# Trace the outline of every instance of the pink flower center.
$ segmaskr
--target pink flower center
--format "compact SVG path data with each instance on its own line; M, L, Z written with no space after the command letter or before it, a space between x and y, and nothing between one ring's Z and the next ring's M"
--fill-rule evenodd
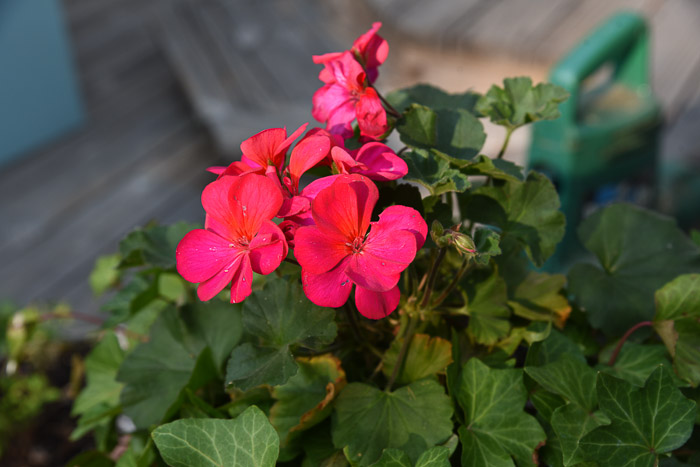
M248 247L250 242L246 236L242 236L228 244L229 248L244 248Z
M351 250L353 254L358 254L362 252L362 249L364 245L364 238L361 236L357 236L353 241L352 243L349 242L345 244L351 249Z

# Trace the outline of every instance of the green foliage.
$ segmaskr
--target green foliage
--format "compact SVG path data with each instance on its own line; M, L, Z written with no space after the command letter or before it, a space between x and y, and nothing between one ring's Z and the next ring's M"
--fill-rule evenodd
M282 280L274 280L269 282L262 291L255 292L244 302L243 325L252 342L246 342L234 349L227 365L226 383L244 391L263 384L276 385L283 384L297 372L297 366L292 355L292 348L301 347L315 349L332 342L337 332L333 310L314 305L304 297L301 287L297 284Z
M162 425L152 432L153 440L166 463L173 467L218 467L222 466L241 467L259 467L274 466L279 452L279 437L263 412L253 405L234 420L200 419L185 419Z
M396 379L396 384L407 384L436 374L443 371L452 360L451 344L448 340L423 334L415 334L410 343L403 364ZM402 339L396 339L384 356L382 370L388 379L394 371L403 341Z
M117 380L126 383L120 397L125 414L129 416L138 428L145 428L159 423L174 413L183 399L185 387L196 390L210 381L220 378L222 366L225 358L241 337L240 305L231 305L218 302L213 302L179 309L171 308L164 311L152 327L148 342L142 344L126 357L118 372Z
M89 277L89 284L95 296L99 296L109 289L117 284L120 278L120 273L117 268L121 261L121 256L118 254L112 254L99 257L96 262L95 266Z
M668 349L673 358L675 369L679 377L696 386L700 383L700 325L698 321L700 317L700 274L689 274L677 277L655 293L656 311L654 318L654 326Z
M682 446L692 432L696 409L695 403L685 398L675 386L668 369L660 365L651 375L642 389L616 378L602 373L598 375L597 394L602 412L610 419L611 423L594 429L581 440L580 445L587 458L617 466L652 466L659 462L659 456Z
M476 110L484 116L489 117L492 122L509 128L514 129L526 124L541 120L552 120L559 117L558 104L562 102L568 98L568 92L562 88L553 84L541 83L533 87L531 79L526 77L504 79L502 88L494 84L485 95L480 98L476 105Z
M478 100L481 96L477 93L469 91L463 93L453 94L448 93L441 89L427 84L417 84L417 85L392 92L387 95L387 100L398 110L402 112L409 108L411 104L418 104L429 107L433 109L462 109L474 114L474 108Z
M383 449L390 448L398 448L403 450L413 459L417 459L422 452L428 448L444 441L452 434L452 418L453 407L443 388L436 381L424 379L390 392L384 392L374 387L360 383L351 383L343 391L336 402L333 430L333 444L339 448L346 448L350 460L361 465L370 465L380 457Z
M515 241L524 249L532 262L539 267L553 252L558 242L563 238L565 225L564 215L559 210L559 200L553 185L544 175L532 172L524 182L507 180L499 186L485 186L475 190L471 196L467 197L461 207L463 212L468 214L470 218L478 222L499 227L502 231L501 236L502 241Z
M175 267L175 250L177 245L187 232L200 226L181 222L168 226L162 226L154 225L141 229L134 230L123 239L119 247L122 259L118 267L124 268L142 266L150 266L165 269L171 269Z
M419 183L429 191L431 195L436 196L449 192L463 192L468 189L471 185L466 176L457 170L451 167L448 161L435 155L434 151L417 149L412 151L407 152L403 157L407 164L408 168L408 174L403 178L407 181Z
M651 319L654 312L654 292L666 283L679 275L700 270L700 249L677 228L673 220L631 205L613 205L600 210L582 222L578 230L579 235L586 248L596 255L599 265L583 263L577 264L568 273L569 288L579 304L585 309L591 324L610 335L620 335L637 322Z
M471 280L467 282L466 287L468 301L462 311L470 317L468 329L470 337L480 344L493 345L500 339L508 335L511 326L509 319L511 313L507 305L507 291L505 282L495 271L483 280L475 282ZM479 276L473 276L477 281Z
M459 428L459 434L462 445L462 465L475 465L513 466L513 457L517 460L519 465L532 465L532 456L539 443L545 440L545 434L535 418L522 411L528 396L522 380L523 371L519 369L492 369L473 357L463 368L457 400L464 411L464 425Z

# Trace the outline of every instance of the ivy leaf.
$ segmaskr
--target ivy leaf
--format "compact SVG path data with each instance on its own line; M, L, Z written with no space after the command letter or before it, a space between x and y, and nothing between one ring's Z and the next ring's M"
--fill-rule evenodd
M470 187L470 183L465 175L455 169L451 168L449 162L435 155L435 151L429 151L417 149L402 155L408 166L408 174L404 176L404 180L418 183L428 189L431 195L436 196L452 191L461 192L465 191Z
M597 369L611 375L637 386L642 387L649 376L658 366L663 364L668 365L671 363L668 357L668 353L666 349L663 345L643 345L628 341L624 344L613 366L605 364L598 365ZM605 363L609 358L609 354L601 355L600 361Z
M199 227L198 225L181 222L168 226L161 226L157 225L144 228L138 228L127 235L120 243L120 253L122 258L119 268L127 268L147 265L165 269L171 269L175 267L175 250L181 239L190 231Z
M428 107L416 104L412 104L399 121L396 127L402 142L413 148L430 150L435 149L439 155L448 161L461 165L475 157L483 146L486 137L481 122L471 113L462 109L439 109L435 110Z
M387 99L398 111L402 112L409 108L411 104L419 104L434 109L463 109L474 114L474 108L478 100L482 95L469 91L463 93L451 94L439 88L426 84L418 84L414 86L394 91L387 95Z
M436 446L424 452L418 459L414 467L450 467L450 463L449 459L451 455L451 451L449 447L443 445L439 446Z
M396 379L396 384L407 384L443 371L452 361L452 354L451 343L444 339L423 334L416 334L410 342L403 366ZM404 339L395 339L383 359L383 372L388 379L392 374Z
M553 413L551 417L551 424L561 448L562 462L564 466L576 465L584 461L584 455L582 451L579 447L580 440L587 434L596 428L609 423L609 419L601 412L597 412L593 413L579 405L573 404L568 404L557 408Z
M586 358L580 348L570 339L559 331L552 329L548 337L545 340L532 344L528 350L525 363L526 366L543 366L555 361L565 355L572 357L586 364Z
M124 359L124 354L114 333L108 332L93 349L85 360L86 385L75 400L71 412L72 416L80 416L77 427L71 435L72 440L78 439L101 423L110 415L117 415L113 412L119 405L119 397L123 384L116 381L118 370Z
M241 336L240 305L233 305L221 302L212 302L179 309L169 308L163 311L152 327L148 342L142 344L126 357L118 372L117 380L125 384L120 399L125 412L139 429L158 423L174 412L182 401L184 388L195 390L204 384L220 377L224 358L236 344ZM229 331L222 334L222 330Z
M382 455L379 460L371 465L373 467L412 467L412 462L408 455L403 451L399 449L385 449L382 453Z
M523 282L518 285L514 292L514 296L508 303L516 315L534 321L553 321L559 328L563 327L571 311L571 307L567 300L561 293L566 283L566 276L558 274L552 275L544 273L538 273L533 271L528 274Z
M700 249L676 227L674 220L632 205L618 204L601 209L582 222L578 230L579 236L586 247L598 257L599 265L577 264L568 272L569 291L575 296L575 300L584 308L592 326L601 329L609 335L619 335L638 322L651 319L654 313L653 293L668 282L681 274L700 271Z
M274 466L279 452L279 440L277 434L263 412L255 406L252 406L234 420L207 419L183 419L163 425L153 431L152 437L165 462L172 467L216 467L225 466L258 467Z
M668 369L661 365L651 375L642 389L624 381L600 372L597 383L597 394L601 410L611 421L610 425L597 428L583 438L580 443L581 448L588 458L610 465L624 466L654 466L659 460L659 455L669 452L682 446L691 435L696 414L695 403L685 398L675 386Z
M533 87L531 79L526 77L504 79L502 88L494 84L485 95L480 98L476 105L476 109L484 116L489 117L491 121L499 125L514 129L525 124L541 120L552 120L559 117L558 104L566 100L569 95L567 91L559 86L547 83L541 83Z
M244 301L243 324L246 332L255 341L245 343L234 349L227 365L226 381L228 385L232 385L244 391L260 385L282 385L297 372L297 366L291 354L291 346L301 345L308 348L315 349L334 340L337 330L334 320L335 314L332 309L320 307L312 303L305 297L299 284L281 279L275 279L267 282L263 290L255 292Z
M545 433L535 418L527 414L523 410L527 397L527 392L522 381L523 371L518 369L491 369L476 358L471 358L462 370L462 377L457 399L465 414L465 425L459 428L459 434L462 445L462 465L514 466L512 458L516 459L519 465L532 465L532 455L539 443L545 440Z
M492 159L485 155L479 155L473 160L461 165L461 172L467 175L476 175L487 176L495 179L515 181L524 181L523 168L510 161L503 159Z
M556 394L590 412L594 409L597 403L595 395L596 372L584 362L571 356L565 354L555 361L542 366L532 367L525 367L525 372L545 389Z
M486 345L493 345L500 339L508 335L510 328L509 318L511 313L507 305L507 293L505 281L498 275L497 271L493 271L485 280L482 275L471 274L469 280L466 284L467 302L464 308L464 313L470 317L468 328L468 333L476 342Z
M280 436L281 444L286 445L290 437L314 426L330 415L333 401L346 384L346 377L338 359L329 355L307 358L301 357L297 358L299 371L282 386L277 386L273 389L272 396L277 400L270 410L270 420Z
M498 226L501 230L501 242L508 238L515 239L525 250L528 256L536 266L541 266L554 251L558 243L563 237L565 229L565 216L559 209L559 199L553 184L543 175L532 171L524 182L506 181L501 186L485 186L475 190L471 196L467 197L460 210L468 214L470 219L484 224Z
M392 392L385 392L363 383L351 383L345 388L336 401L332 432L334 445L339 448L345 448L350 460L361 465L370 465L379 458L384 448L398 448L407 452L412 459L417 458L424 449L445 441L452 434L453 424L451 420L453 409L450 398L446 395L442 386L435 381L428 379L423 379Z

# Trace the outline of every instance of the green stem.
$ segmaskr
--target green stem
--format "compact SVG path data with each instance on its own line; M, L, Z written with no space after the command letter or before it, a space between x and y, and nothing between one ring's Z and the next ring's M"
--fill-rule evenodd
M614 350L608 362L608 366L613 366L624 344L631 335L638 329L642 327L648 326L652 326L654 323L651 321L645 321L638 323L629 329L621 338Z
M465 258L460 268L455 276L449 285L445 289L437 299L433 302L432 306L435 307L441 304L449 295L459 282L462 277L466 272L469 268L469 258Z
M357 323L355 315L347 300L343 307L344 310L348 319L353 336L357 342L363 343L366 341L362 337L359 327Z
M385 392L389 392L400 372L402 366L403 366L405 358L416 328L418 319L412 316L409 319L408 327L404 336L404 340L396 360L394 368L385 388Z
M432 291L437 275L440 265L446 253L446 248L441 248L438 253L437 257L433 263L427 282L426 287L423 298L420 305L421 308L424 308L428 305Z
M502 159L505 153L507 146L508 146L511 135L514 129L509 127L507 130L506 136L503 144L498 154L497 159Z

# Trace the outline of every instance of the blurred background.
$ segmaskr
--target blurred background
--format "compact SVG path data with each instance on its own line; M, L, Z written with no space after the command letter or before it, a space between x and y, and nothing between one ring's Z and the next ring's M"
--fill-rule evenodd
M33 301L63 300L76 310L91 313L99 308L86 281L97 256L117 250L119 240L133 228L149 222L200 221L204 218L199 199L202 187L213 178L204 168L234 161L241 141L266 127L293 127L310 120L311 95L321 86L311 55L345 49L376 20L384 22L380 33L390 41L390 53L377 85L383 92L425 81L455 92L470 89L482 92L505 77L526 75L536 82L546 80L550 69L600 23L622 9L637 11L646 18L650 32L649 62L653 95L664 114L656 170L685 175L699 162L700 138L700 3L696 0L361 0L5 0L0 3L0 279L0 297L22 306ZM531 130L522 129L515 134L507 156L526 165ZM486 154L495 154L504 134L489 126ZM673 214L674 200L660 206ZM685 179L669 183L665 185L678 188Z

